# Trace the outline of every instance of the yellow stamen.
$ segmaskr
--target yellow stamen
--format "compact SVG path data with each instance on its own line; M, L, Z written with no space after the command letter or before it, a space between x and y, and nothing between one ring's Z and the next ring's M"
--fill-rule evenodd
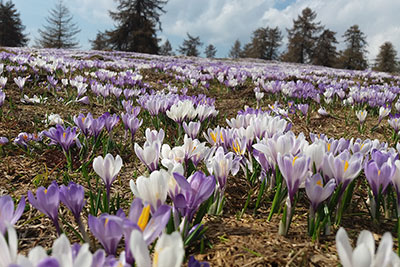
M221 141L224 142L224 139L222 134L221 132L220 137Z
M378 170L378 176L380 176L381 172L381 170Z
M236 154L241 154L240 145L238 141L235 142L234 140L232 143L232 146Z
M292 164L293 167L295 163L295 162L298 157L299 156L295 156L293 159Z
M25 135L22 137L26 140L29 138L27 137L29 136Z
M159 254L157 251L154 253L153 260L153 267L158 266L158 260Z
M104 227L106 227L109 221L109 218L106 218L104 223Z
M146 205L148 206L144 207L138 221L138 225L141 229L143 232L149 220L150 210L150 205Z
M216 136L213 131L212 133L211 131L210 136L215 143L216 141Z
M47 189L46 190L45 188L44 193L47 194Z
M321 180L317 180L316 184L321 187L322 187L322 183Z
M331 146L331 144L329 142L327 145L327 150L329 153Z
M347 160L344 162L344 172L346 172L349 166L349 164Z
M63 132L63 138L66 138L66 132Z
M84 117L82 117L82 122L83 124L86 118Z
M360 149L361 151L364 145L363 143L360 147Z

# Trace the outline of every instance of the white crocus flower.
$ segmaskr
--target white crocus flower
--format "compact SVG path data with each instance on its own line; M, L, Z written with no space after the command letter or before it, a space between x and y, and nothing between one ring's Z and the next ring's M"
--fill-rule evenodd
M53 114L53 113L47 116L46 114L46 119L42 122L45 122L47 126L50 126L60 124L64 124L64 122L60 115L58 114Z
M101 177L105 184L108 189L117 176L123 164L122 159L118 154L114 159L114 155L108 154L104 158L101 156L96 157L93 162L93 168L96 173Z
M86 243L81 246L78 253L74 259L72 253L71 245L67 237L63 233L54 243L52 249L52 257L56 258L60 264L60 267L90 267L92 262L92 255L89 249L89 245Z
M151 261L149 252L146 244L143 237L143 233L136 229L132 231L130 239L130 248L133 255L136 263L138 267L161 267L159 266L168 267L178 267L182 265L183 259L185 253L182 238L179 232L174 232L170 235L163 233L155 246L155 250L154 254L153 263Z
M18 244L17 235L15 229L11 226L10 225L7 229L8 237L8 245L3 235L0 232L0 266L8 266L11 264L15 264L17 261L17 250Z
M340 260L343 267L374 267L399 266L400 261L397 255L393 251L392 237L390 233L385 233L380 242L377 252L375 253L375 242L372 233L364 229L360 234L357 240L356 247L354 250L351 246L345 229L341 227L336 235L336 245Z
M167 197L168 187L168 183L169 177L163 172L155 170L151 173L149 177L141 176L137 178L136 183L132 180L130 180L130 187L132 191L135 196L140 198L144 201L151 205L153 211L157 210L158 207L165 203Z
M365 120L368 113L366 110L360 110L355 112L356 116L359 120L359 121L361 124L364 123Z

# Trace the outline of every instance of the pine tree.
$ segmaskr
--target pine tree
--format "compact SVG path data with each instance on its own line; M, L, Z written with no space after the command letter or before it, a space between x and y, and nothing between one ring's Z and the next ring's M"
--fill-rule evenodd
M186 56L191 56L198 57L200 54L199 50L198 52L198 47L203 45L204 44L200 41L200 37L199 36L195 37L191 36L188 32L187 35L187 39L184 40L182 46L180 46L178 50L179 52L180 53Z
M129 51L153 54L158 54L159 52L158 40L156 31L161 29L160 15L165 12L162 7L168 2L165 0L117 0L119 3L117 12L110 12L110 16L117 22L117 26L114 30L105 32L108 36L108 41L114 50Z
M287 51L282 58L284 61L302 63L308 63L312 60L318 34L322 29L319 22L313 22L316 18L316 13L309 8L302 9L302 15L298 16L297 20L293 20L293 25L292 29L287 29L288 35L288 46Z
M25 30L25 26L23 25L19 16L20 16L16 9L14 4L10 1L4 2L0 0L0 46L17 47L25 46L27 44L28 40L26 36L23 32Z
M175 52L174 54L170 41L169 43L169 40L166 40L164 44L160 47L160 55L169 56L175 56Z
M237 39L231 48L230 52L229 53L228 57L236 59L237 58L241 57L242 52L241 48L241 44L239 40Z
M217 51L215 46L211 44L209 44L206 48L204 54L205 52L206 57L209 58L215 58L215 56Z
M95 39L93 40L89 40L92 46L91 50L111 50L111 47L108 41L108 37L107 34L99 31L98 32Z
M336 48L335 44L337 44L338 43L335 36L336 33L327 29L325 29L322 34L321 34L317 40L316 46L313 54L313 58L312 63L316 65L320 65L330 67L334 67L336 63L338 54L336 50Z
M269 60L273 60L278 59L278 50L281 44L282 39L282 35L278 27L274 28L268 28L270 27L262 28L263 27L256 29L253 33L252 40L249 44L244 47L243 54L247 57L264 59Z
M342 52L339 61L338 66L345 69L360 70L365 70L368 66L367 60L365 59L366 49L367 43L365 34L360 30L358 25L353 25L345 32L343 36L347 45L346 49Z
M62 0L59 0L55 8L50 10L49 15L46 19L48 25L44 26L43 30L39 29L39 33L40 37L36 40L37 46L45 48L71 49L79 47L79 43L76 39L76 35L81 31L76 24L72 22L73 17L70 13L68 8L64 5Z
M390 42L386 42L380 46L380 51L375 60L376 61L374 69L375 70L379 71L392 73L398 70L397 55L397 53L392 43Z

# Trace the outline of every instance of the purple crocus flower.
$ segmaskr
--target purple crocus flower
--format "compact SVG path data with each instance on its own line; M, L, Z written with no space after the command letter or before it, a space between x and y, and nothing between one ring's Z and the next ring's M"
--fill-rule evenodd
M210 266L208 262L200 262L195 259L194 256L190 256L188 263L188 267L208 267Z
M90 133L90 130L93 119L93 116L89 112L86 117L84 114L80 113L77 118L75 115L73 119L77 127L78 127L85 137L88 137Z
M365 163L364 168L364 172L373 192L374 197L377 198L379 194L379 191L381 187L381 191L384 195L388 186L391 183L393 175L395 174L396 168L391 157L389 153L382 152L378 150L374 150L371 154L372 159Z
M332 153L328 153L324 155L324 159L321 170L322 170L325 179L335 178L336 184L339 185L342 183L342 187L341 191L344 192L344 191L351 181L357 177L362 168L363 156L360 152L358 152L352 155L350 153L348 150L345 150L336 157Z
M59 188L56 182L54 180L51 185L47 189L42 186L38 188L36 194L36 198L30 190L28 192L28 199L31 205L49 217L52 221L56 228L59 236L61 233L58 221L58 211L60 198L59 197Z
M174 173L174 177L181 189L181 192L175 196L174 200L174 205L180 212L182 216L186 217L188 221L192 220L197 210L204 201L208 199L215 190L216 182L214 176L206 176L202 171L197 171L187 179L179 173Z
M132 140L133 140L136 132L141 125L142 125L143 121L142 118L140 121L137 117L131 116L130 115L126 122L126 126L130 131Z
M165 228L170 218L171 212L171 207L168 205L161 205L152 215L152 216L149 222L150 210L151 210L150 205L145 206L143 202L140 198L135 198L132 203L130 208L129 215L124 221L124 229L125 243L126 255L125 255L127 263L133 264L134 260L132 254L130 250L130 238L132 230L135 229L142 231L144 240L147 245L150 245L155 239L159 237Z
M194 122L192 121L187 124L186 122L182 122L184 123L182 125L185 132L190 138L195 139L196 139L197 136L199 132L201 125L201 123L199 122Z
M311 203L311 212L313 213L317 210L319 205L331 195L335 189L336 185L335 181L334 179L330 179L324 186L322 176L318 173L309 178L307 178L305 184L306 193Z
M105 119L102 117L98 117L100 118L94 119L92 121L90 127L90 133L96 140L98 136L99 136L105 125Z
M105 112L102 116L104 118L105 122L105 127L109 134L116 125L118 123L120 119L118 115L116 114L110 115L110 113L109 112Z
M279 152L277 156L277 161L279 169L282 174L283 178L285 179L288 190L288 194L290 202L290 206L294 200L294 196L298 190L303 181L307 178L309 171L309 165L310 159L307 155L299 154L298 156L294 156L290 154L286 154L282 155Z
M6 196L0 196L0 233L5 234L7 227L7 225L13 225L18 221L22 214L24 210L25 206L25 198L22 196L16 210L14 212L14 203L12 199L9 195L4 195Z
M117 246L121 239L123 235L123 218L105 213L97 217L90 215L89 214L88 221L89 228L92 233L100 242L103 246L107 254L116 255Z
M308 113L309 105L307 104L298 104L297 107L302 113L304 117L305 116L306 117Z
M53 144L57 144L61 145L62 148L65 153L67 153L69 149L75 142L77 137L77 133L76 132L77 128L75 127L71 129L70 127L65 128L61 125L57 124L56 127L52 127L47 131L43 131L43 134L51 139Z
M9 142L8 138L4 137L0 137L0 146L3 145L7 144Z
M80 185L73 182L69 182L68 186L62 185L60 187L60 199L63 204L71 211L76 221L80 221L80 214L85 204L84 197L84 190L83 186Z

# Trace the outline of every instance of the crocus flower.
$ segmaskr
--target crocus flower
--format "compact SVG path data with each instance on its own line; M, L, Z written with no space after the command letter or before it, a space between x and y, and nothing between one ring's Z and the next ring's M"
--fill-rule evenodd
M154 253L153 264L151 261L149 252L146 244L143 238L143 234L138 230L133 230L131 234L130 241L130 248L133 255L135 259L136 266L145 267L180 267L183 261L184 254L185 254L182 237L179 232L174 232L170 235L164 233L157 242Z
M130 208L129 215L124 221L124 237L125 235L126 261L132 265L134 261L129 247L130 245L130 239L131 233L133 229L141 230L143 233L143 237L146 244L149 245L157 238L159 237L164 230L170 218L171 212L171 207L168 205L161 205L153 215L152 215L150 221L150 205L145 206L140 198L135 198L132 203Z
M14 82L16 83L20 90L23 90L23 88L27 79L29 78L29 76L27 77L21 78L23 77L18 76L20 77L14 78Z
M395 171L393 176L392 177L392 183L396 191L397 199L397 208L399 216L400 214L400 160L396 160L394 163L395 167Z
M45 126L50 126L60 124L64 124L64 122L59 114L55 114L51 113L52 114L48 115L48 117L46 113L46 118L43 122L47 125Z
M391 110L390 108L381 106L379 109L378 125L386 116L388 116Z
M17 253L18 245L17 235L15 230L13 226L9 226L7 227L8 239L8 244L4 236L4 234L0 234L0 266L12 266L12 265L17 263L17 259L18 255Z
M117 114L109 115L111 114L107 112L103 114L102 117L104 117L105 121L105 127L109 134L116 125L119 121L120 119L118 115Z
M377 198L380 192L379 191L381 187L381 193L385 194L387 187L391 182L394 174L396 170L396 168L392 161L391 157L389 153L385 153L378 150L374 150L371 154L372 159L365 163L364 168L364 172L373 192L375 198Z
M324 155L326 152L326 143L323 141L319 139L318 138L315 142L308 146L304 149L304 154L306 154L309 158L310 156L311 162L310 160L311 165L315 165L316 170L317 172L321 169L323 162ZM310 166L311 170L313 166Z
M90 125L90 133L96 140L98 136L99 136L105 125L105 121L103 117L99 117L97 118L92 120L91 124Z
M308 175L310 158L303 154L299 154L298 156L294 156L290 154L280 155L282 154L278 153L277 160L278 165L284 179L285 179L288 190L288 194L291 205L294 200L294 196L300 186L306 179Z
M131 138L133 141L136 132L139 128L142 125L143 121L142 119L138 119L137 117L129 115L125 123L126 123L125 125L129 130L131 134Z
M185 122L184 121L182 125L185 132L190 138L195 139L197 136L199 132L201 125L201 123L199 122L192 122L192 121L188 124Z
M297 107L302 113L304 117L305 116L306 117L308 113L309 105L307 104L298 104Z
M76 100L76 102L88 105L90 104L90 101L88 96L83 96L83 97Z
M167 197L168 187L168 176L164 172L158 171L154 171L147 177L141 176L137 178L136 183L132 180L130 180L130 187L132 191L135 196L141 198L146 204L150 204L152 212L155 212L161 205L165 203Z
M389 124L393 129L396 133L400 130L400 114L395 114L397 115L391 116L391 118L387 120Z
M90 112L85 117L85 115L81 113L76 117L75 115L73 119L76 126L78 127L85 137L88 137L90 133L90 130L92 122L94 119Z
M0 107L4 104L5 98L6 97L5 93L1 90L0 91Z
M362 125L365 121L366 117L368 113L366 110L360 110L355 112L356 116L358 119L360 124Z
M329 114L324 108L320 107L317 112L321 115L324 116L328 116Z
M100 176L105 184L107 191L107 195L109 199L109 197L111 185L116 178L123 164L122 159L118 154L114 159L114 155L108 154L104 158L101 156L96 157L93 162L93 168L96 173Z
M4 88L7 82L8 78L6 77L0 77L0 87L1 89Z
M57 127L52 127L47 131L43 131L43 134L51 139L53 144L57 144L61 145L62 148L65 153L67 153L70 147L75 143L77 138L76 127L72 128L69 127L65 128L59 124L55 126Z
M134 150L137 156L140 160L141 162L145 164L149 171L153 171L158 169L159 160L160 156L161 144L157 142L150 143L146 141L142 149L136 142L134 145Z
M104 248L107 254L116 255L117 246L121 239L123 234L123 219L117 216L111 215L104 213L97 218L89 214L88 221L89 228L92 233L100 242Z
M80 217L80 214L85 204L84 197L84 187L71 181L68 185L69 186L61 185L60 188L60 199L63 204L71 211L75 219L78 221Z
M307 178L305 184L306 193L309 199L310 199L312 212L318 211L317 210L319 205L331 195L335 189L336 185L336 184L334 179L330 179L325 185L324 187L323 182L323 180L320 174L318 173L309 178Z
M200 262L195 259L194 256L190 256L189 259L188 263L188 267L208 267L210 266L208 262Z
M127 219L128 220L138 226L141 231L143 231L143 236L145 241L148 245L152 243L162 232L167 224L169 220L171 212L171 206L167 205L161 205L152 215L149 221L151 208L149 204L145 205L145 203L139 198L135 198L132 203L129 212Z
M236 175L239 169L239 163L234 160L234 154L231 152L225 153L222 147L219 147L216 152L214 156L207 161L206 165L209 172L213 174L218 183L219 191L224 192L226 185L227 178L229 174Z
M72 247L69 241L65 234L63 234L54 241L51 251L51 255L48 255L45 249L41 246L37 246L28 253L28 258L18 254L18 266L59 267L80 266L85 267L98 266L100 265L92 265L93 260L93 256L89 250L89 246L87 243L82 245L75 244Z
M335 157L332 153L324 154L324 162L321 169L326 179L334 178L336 180L336 184L339 185L342 183L342 192L344 191L350 182L358 176L362 168L363 154L359 153L359 152L352 155L347 149Z
M4 137L0 137L0 146L3 145L7 144L9 142L8 138Z
M31 205L46 215L51 219L57 230L58 234L61 234L60 228L58 223L58 219L59 197L59 188L55 180L47 189L42 186L38 188L36 194L36 198L30 190L28 192L28 199Z
M371 232L363 230L358 237L356 247L353 251L351 246L345 229L341 226L336 235L336 245L341 264L345 267L354 267L385 266L398 266L400 263L398 256L393 251L393 243L391 233L385 233L380 242L378 249L375 254L375 241Z
M15 211L14 210L14 203L11 197L7 195L3 196L0 196L0 233L5 234L7 225L13 225L18 221L22 214L24 210L25 206L25 200L24 196L22 196L18 205Z
M186 179L185 177L178 173L174 173L174 177L176 181L181 189L181 193L177 194L173 199L174 205L180 212L182 216L186 217L189 222L193 219L194 216L201 204L205 201L211 196L215 189L216 182L214 176L206 176L202 171L198 171Z

